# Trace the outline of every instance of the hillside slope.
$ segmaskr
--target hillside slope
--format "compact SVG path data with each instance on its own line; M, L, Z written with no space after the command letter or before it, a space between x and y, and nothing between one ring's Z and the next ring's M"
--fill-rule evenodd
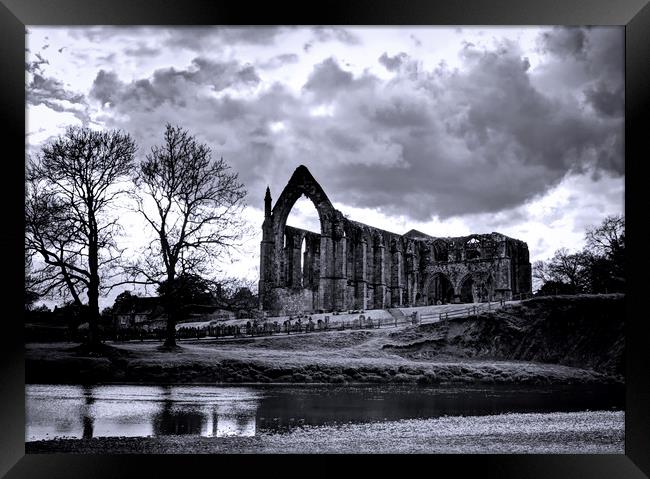
M439 322L395 332L389 335L390 341L382 348L413 360L438 359L442 357L531 361L557 364L594 370L607 374L622 375L624 371L624 332L625 298L622 294L587 295L534 298L493 312L480 314L477 318L472 317Z

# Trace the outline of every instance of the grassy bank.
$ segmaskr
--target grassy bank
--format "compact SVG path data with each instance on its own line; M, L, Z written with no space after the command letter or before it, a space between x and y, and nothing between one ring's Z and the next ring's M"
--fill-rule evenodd
M622 311L623 297L619 295L544 298L526 301L497 312L423 325L381 329L335 331L230 340L181 340L182 352L167 353L156 350L160 343L138 342L115 344L112 354L105 357L91 357L76 350L68 343L34 343L26 345L26 380L30 383L134 382L139 383L240 383L244 382L339 383L409 383L434 384L451 382L470 383L505 383L532 384L605 383L622 381L623 328Z
M416 360L402 357L371 344L378 342L382 345L386 339L384 334L360 332L331 332L316 336L287 339L272 338L252 341L248 344L237 342L183 342L183 351L177 355L158 351L156 343L136 343L118 346L119 355L108 358L84 357L71 350L70 344L28 345L26 376L28 383L91 383L98 382L173 383L241 383L245 382L336 383L354 382L369 383L409 383L432 384L448 382L479 383L562 384L615 382L616 378L596 371L551 364L516 361L441 358L437 360ZM359 343L347 347L333 348L323 347L322 340L326 334L328 342L344 342ZM312 342L320 343L321 348L307 346ZM300 342L305 348L297 348Z
M449 417L334 426L303 427L286 434L260 434L254 437L221 437L169 436L138 438L97 438L81 440L66 439L26 442L26 453L56 453L63 452L112 454L117 453L419 453L548 453L552 454L599 453L611 453L624 454L624 412L588 412L533 414L510 414L468 417Z
M445 357L528 361L558 364L574 367L590 369L604 373L621 376L624 371L624 332L625 298L622 294L586 295L543 297L523 301L496 311L482 314L476 318L470 317L424 325L420 327L390 335L391 342L382 347L403 357L415 360L421 360Z

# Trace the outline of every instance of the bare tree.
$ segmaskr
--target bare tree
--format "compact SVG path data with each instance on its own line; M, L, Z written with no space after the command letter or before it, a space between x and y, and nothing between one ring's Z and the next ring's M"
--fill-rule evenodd
M25 278L24 301L24 305L25 311L31 311L35 303L41 296L39 293L35 284L35 278L32 272L32 259L30 255L25 255Z
M556 252L549 265L549 269L551 273L551 277L558 281L562 281L573 287L577 293L583 293L589 291L589 259L587 254L581 251L576 253L570 254L564 247Z
M533 266L533 277L542 284L549 283L565 284L575 293L583 293L589 291L589 257L587 253L583 252L571 253L565 248L561 248L555 252L553 257L546 262L540 261L535 262Z
M539 290L544 283L551 281L551 277L550 273L548 269L548 263L541 260L533 262L532 269L532 278L535 284L535 290Z
M599 226L595 227L589 227L585 232L586 249L596 255L603 256L613 259L625 248L625 218L621 215L613 215L605 218Z
M613 215L605 218L599 226L588 228L585 235L586 244L585 251L590 256L591 264L592 288L594 292L607 292L624 291L626 279L625 270L625 218L621 215Z
M33 285L43 294L55 294L71 297L76 305L82 305L81 294L86 293L88 302L89 342L92 347L98 345L99 296L111 268L122 253L115 240L120 229L114 207L118 198L127 191L125 183L131 173L136 146L130 135L119 131L95 131L88 128L70 127L65 133L43 146L41 153L36 159L30 160L27 171L26 212L26 254L39 258L39 266L33 270Z
M155 235L144 254L129 268L133 282L158 285L165 284L163 300L168 317L166 339L162 349L172 349L176 348L175 335L177 308L175 281L179 276L190 274L208 276L215 271L218 262L238 246L248 230L241 216L246 192L238 177L222 159L212 160L209 147L200 143L185 130L167 124L162 145L153 147L135 174L137 208Z

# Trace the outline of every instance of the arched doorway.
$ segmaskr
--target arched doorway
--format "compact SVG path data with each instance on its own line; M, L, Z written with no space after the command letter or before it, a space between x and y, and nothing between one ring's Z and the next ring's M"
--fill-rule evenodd
M474 299L474 288L475 282L471 275L468 275L461 284L460 291L460 301L463 303L471 303L475 302Z
M438 304L446 304L452 302L454 293L451 281L442 273L434 273L428 283L428 287L426 292L427 296L427 304L431 305Z

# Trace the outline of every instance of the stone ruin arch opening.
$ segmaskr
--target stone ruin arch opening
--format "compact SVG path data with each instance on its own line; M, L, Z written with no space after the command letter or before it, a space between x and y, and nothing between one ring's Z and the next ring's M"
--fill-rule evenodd
M465 303L487 302L495 300L494 282L492 274L489 272L476 272L466 275L460 282L459 292L460 302Z
M301 194L296 200L289 210L286 221L285 227L288 226L319 234L322 233L321 219L315 204L311 199L304 194ZM315 219L318 221L308 221ZM301 216L298 216L298 211Z
M315 205L311 199L303 194L296 199L289 211L284 229L285 245L285 257L290 258L288 267L296 271L290 276L296 280L291 282L292 288L306 288L312 286L312 277L313 263L316 259L314 254L318 249L314 243L319 242L322 231L321 220ZM287 250L286 238L292 238L293 243L291 250ZM317 219L316 224L309 219ZM295 214L299 211L301 215L300 217Z
M439 272L433 274L428 281L426 289L426 304L428 305L445 304L452 303L454 298L454 289L452 284L448 277L443 273Z
M475 302L474 299L474 280L472 276L468 275L462 282L460 288L460 302L465 303L471 303Z

